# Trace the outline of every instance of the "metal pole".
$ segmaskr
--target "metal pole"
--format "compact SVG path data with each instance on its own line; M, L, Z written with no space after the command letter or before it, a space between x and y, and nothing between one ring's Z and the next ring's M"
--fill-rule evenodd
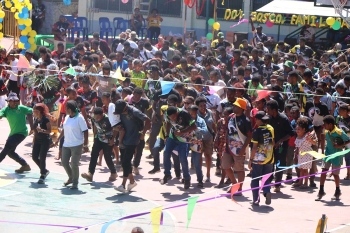
M202 1L206 1L206 19L205 23L206 27L206 31L205 33L206 35L209 31L209 28L208 21L210 17L209 16L210 0L204 0ZM198 1L200 0L196 0Z
M184 29L183 42L185 43L186 38L185 37L186 32L187 28L186 30L187 15L187 6L184 4L185 5L185 9L184 14L185 14L184 19Z
M214 5L213 9L214 7L213 12L213 17L216 23L217 19L217 5L216 0L213 1L213 7ZM215 31L213 27L212 32L212 33L214 36L213 37L213 41L215 39L215 35L214 35L216 33L214 33Z

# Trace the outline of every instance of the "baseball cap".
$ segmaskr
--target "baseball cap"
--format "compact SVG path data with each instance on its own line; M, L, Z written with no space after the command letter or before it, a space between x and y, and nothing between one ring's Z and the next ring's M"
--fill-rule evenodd
M224 38L224 33L222 32L220 32L216 35L220 38Z
M237 98L235 102L232 104L244 110L246 110L246 108L247 104L245 100L241 98Z
M293 68L293 62L288 60L286 62L285 60L284 66L291 68Z
M267 116L266 113L263 111L258 111L255 116L256 119L263 120L268 120L269 118L268 114Z
M127 105L127 104L124 100L120 99L116 101L115 104L115 109L114 114L121 114L124 110Z

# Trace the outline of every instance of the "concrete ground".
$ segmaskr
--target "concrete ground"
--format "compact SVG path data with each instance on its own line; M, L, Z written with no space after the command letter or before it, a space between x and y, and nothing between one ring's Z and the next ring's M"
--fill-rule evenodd
M13 171L20 166L7 156L0 165L0 195L1 211L0 226L1 232L13 233L18 232L65 232L75 230L79 227L92 226L87 229L74 232L100 232L104 222L134 213L147 211L160 205L168 206L185 202L179 200L192 196L200 195L200 199L226 193L223 189L215 188L219 181L219 177L214 176L215 169L213 164L211 175L212 182L204 184L204 189L198 189L195 175L192 169L192 185L189 190L185 191L182 184L176 179L170 181L168 185L161 186L157 180L162 177L162 172L151 176L147 172L153 168L150 164L151 160L144 158L150 152L145 149L140 168L140 175L136 177L138 185L130 194L123 195L116 192L113 187L121 183L120 177L114 182L108 182L109 172L103 160L102 166L98 166L94 178L94 182L90 183L81 178L78 190L74 191L62 187L62 183L67 179L65 172L59 161L54 159L58 152L57 148L51 149L47 158L47 166L50 172L45 185L40 185L36 183L39 177L39 170L31 158L31 147L32 137L28 136L19 146L17 152L27 160L33 171L18 175ZM350 219L348 214L350 202L350 181L341 180L341 189L343 194L340 201L330 201L335 189L333 181L329 178L324 186L327 194L321 202L314 202L318 189L297 190L288 185L281 189L281 193L272 194L272 204L268 206L252 207L249 203L252 199L252 192L246 192L240 197L234 198L240 205L236 204L226 197L197 204L189 227L186 231L187 213L186 207L181 207L164 212L164 224L160 228L160 232L191 232L195 233L212 232L314 232L322 213L327 215L329 232L343 233L350 232L350 227L344 224L350 223ZM153 232L149 214L144 216L112 224L105 232L131 232L132 227L139 226L147 232ZM0 124L0 150L4 146L9 130L7 119L1 119ZM82 156L80 172L86 172L90 155L87 153ZM246 178L243 189L250 189L250 178ZM345 177L346 171L341 170L341 177Z

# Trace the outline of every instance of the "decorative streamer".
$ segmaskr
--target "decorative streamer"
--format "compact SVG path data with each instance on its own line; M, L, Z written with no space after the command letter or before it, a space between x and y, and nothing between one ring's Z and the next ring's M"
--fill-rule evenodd
M258 196L257 203L260 199L260 193L264 186L266 182L270 177L272 174L273 173L269 173L269 174L264 175L261 180L261 185L259 190L259 194Z
M175 84L175 82L163 81L160 82L162 91L162 95L166 95L167 94L171 91Z
M24 55L20 54L18 60L17 67L25 69L31 68L30 65L28 61Z
M121 70L119 66L116 71L112 77L113 78L118 80L125 81L126 78L122 76Z
M280 166L280 161L278 160L276 164L276 167L282 169L291 169L297 167L298 167L302 164L298 164L289 166Z
M325 158L325 161L328 162L333 159L337 157L342 156L350 152L350 149L348 149L343 151L342 151L334 153L335 154L330 155Z
M243 23L247 23L250 21L247 19L240 19L237 23L229 27L231 28L235 27Z
M324 154L316 152L317 151L306 151L308 152L303 152L302 151L301 156L303 156L307 154L311 155L312 156L317 159L321 159L326 157Z
M233 184L231 188L231 192L229 193L231 193L231 197L232 201L233 201L237 204L241 206L240 204L235 201L233 197L234 197L234 194L238 191L240 187L240 183L235 183L237 184Z
M188 229L194 209L195 206L198 200L199 196L196 196L188 198L187 211L187 222L186 229Z
M150 215L152 223L153 233L159 233L160 223L161 225L162 219L161 221L162 215L162 208L164 207L160 206L155 208L150 211Z
M54 227L71 228L81 229L85 227L77 226L64 225L56 224L49 224L37 223L25 222L9 221L0 220L0 222L5 223L15 224L26 225L34 225L41 226Z

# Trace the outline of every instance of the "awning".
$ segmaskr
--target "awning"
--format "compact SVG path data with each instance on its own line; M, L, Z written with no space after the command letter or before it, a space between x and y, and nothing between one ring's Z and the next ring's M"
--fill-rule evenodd
M336 15L334 8L330 7L320 7L314 6L314 2L295 1L291 0L274 0L256 11L259 12L264 12L285 14L298 15L311 15L322 16L331 17L329 16L336 17L340 17L337 13ZM346 12L344 10L342 14L346 16Z

